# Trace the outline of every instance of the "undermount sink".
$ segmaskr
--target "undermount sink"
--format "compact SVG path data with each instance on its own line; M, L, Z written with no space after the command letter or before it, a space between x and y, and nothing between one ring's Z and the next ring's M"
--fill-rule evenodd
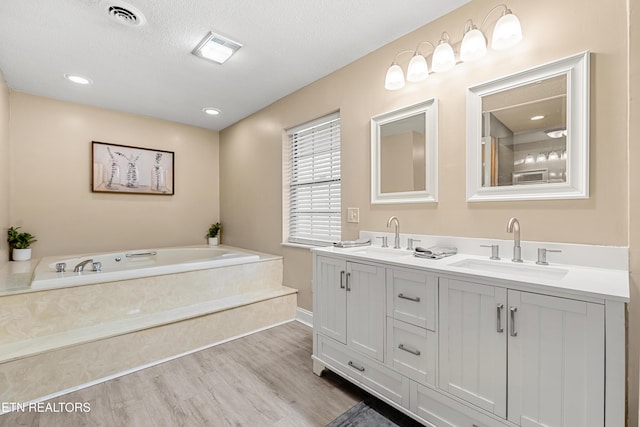
M370 246L359 248L351 251L353 253L368 256L380 256L395 257L412 255L414 252L403 249L397 249L378 247Z
M511 275L532 278L553 279L558 280L563 278L568 272L568 270L554 267L539 266L517 263L508 263L496 261L490 261L467 258L456 262L449 265L452 267L464 268L481 272L492 273L510 274Z

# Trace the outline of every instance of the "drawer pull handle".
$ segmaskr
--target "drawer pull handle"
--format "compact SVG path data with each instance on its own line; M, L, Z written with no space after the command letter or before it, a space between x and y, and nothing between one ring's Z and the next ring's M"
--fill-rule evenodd
M418 350L415 350L404 346L403 344L399 344L398 347L400 349L404 351L408 352L417 356L421 354L422 353Z
M400 293L399 295L398 293L398 298L404 299L416 302L420 302L420 297L414 297L406 296L402 293Z
M345 280L345 271L343 270L341 271L340 272L340 287L341 289L345 289L344 278Z
M350 362L349 360L348 365L354 368L359 371L364 372L365 370L365 368L361 366L359 366L355 364L351 361Z
M501 315L504 305L500 303L498 304L497 305L497 332L499 333L503 333L504 331L502 324Z
M516 329L516 323L515 316L517 311L517 307L516 306L512 306L511 308L510 306L511 324L511 328L510 335L515 338L518 334L518 333Z
M350 283L350 279L351 273L346 273L346 291L351 291Z

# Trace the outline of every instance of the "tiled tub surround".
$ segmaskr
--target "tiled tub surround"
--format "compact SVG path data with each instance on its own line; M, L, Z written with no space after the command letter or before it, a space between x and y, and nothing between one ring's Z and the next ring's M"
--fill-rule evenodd
M33 290L15 284L23 281L8 273L4 295L0 297L0 402L24 402L37 399L221 341L293 319L296 307L296 290L282 286L282 258L257 252L258 258L245 263L187 272L47 290ZM24 276L26 272L13 273Z

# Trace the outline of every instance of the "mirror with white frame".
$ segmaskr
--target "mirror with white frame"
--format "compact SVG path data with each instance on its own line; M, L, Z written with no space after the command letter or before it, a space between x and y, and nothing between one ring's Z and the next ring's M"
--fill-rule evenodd
M380 204L437 202L437 102L435 98L418 104L376 116L371 119L371 204Z
M486 83L468 88L467 96L467 201L559 199L588 198L589 126L589 51L579 54Z

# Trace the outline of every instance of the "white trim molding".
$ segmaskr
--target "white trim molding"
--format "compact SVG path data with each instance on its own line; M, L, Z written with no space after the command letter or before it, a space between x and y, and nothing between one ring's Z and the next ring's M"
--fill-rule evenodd
M299 307L297 307L296 310L296 320L301 323L305 324L306 326L313 327L313 312L310 311Z

